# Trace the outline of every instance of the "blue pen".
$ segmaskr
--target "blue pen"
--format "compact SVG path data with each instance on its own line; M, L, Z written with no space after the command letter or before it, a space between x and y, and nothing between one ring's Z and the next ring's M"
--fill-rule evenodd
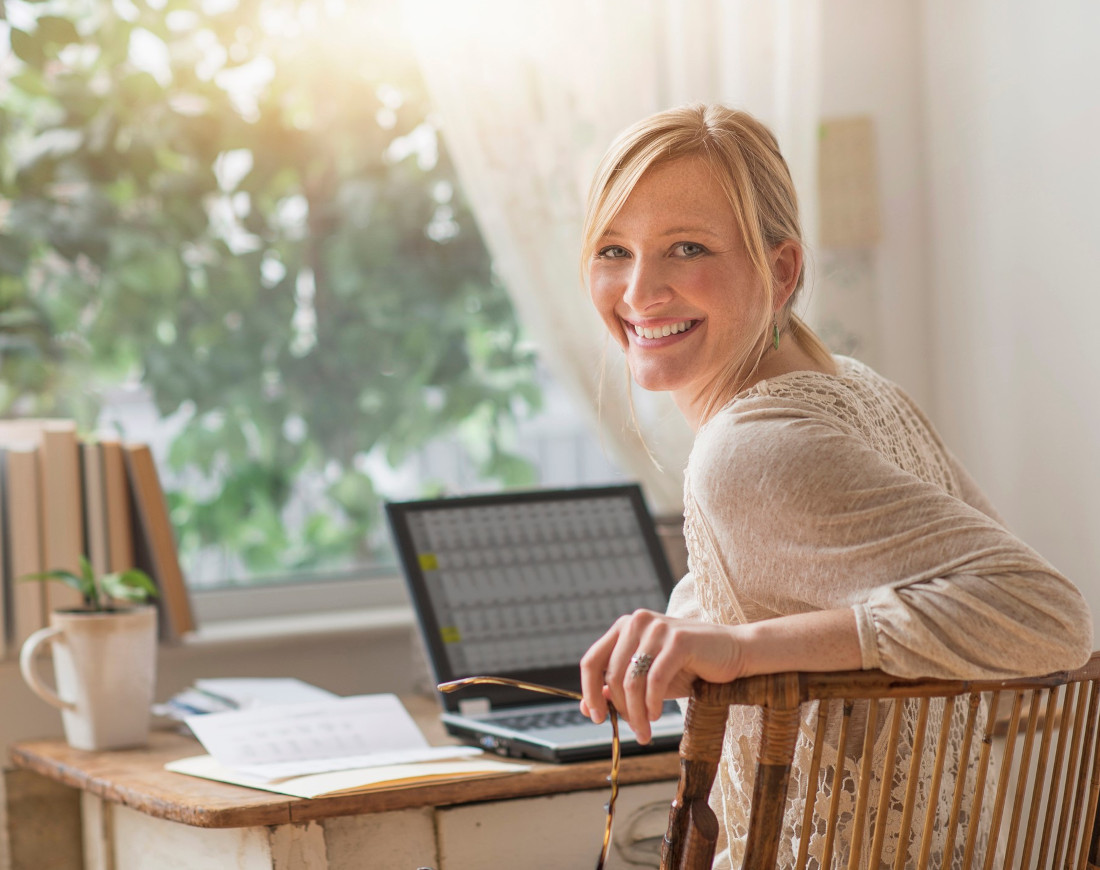
M232 709L239 709L240 705L237 701L231 698L194 685L192 689L198 693L203 695Z
M188 704L178 701L174 699L170 699L167 703L168 706L190 715L199 715L208 713L208 710L198 708Z

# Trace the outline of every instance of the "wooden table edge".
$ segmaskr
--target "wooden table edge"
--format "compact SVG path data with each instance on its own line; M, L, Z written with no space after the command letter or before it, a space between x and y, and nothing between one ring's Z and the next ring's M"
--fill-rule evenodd
M201 828L237 828L305 822L334 817L545 796L570 792L608 789L609 760L555 764L514 760L531 766L529 771L507 776L399 786L389 789L306 799L163 771L164 762L203 752L200 744L187 737L156 733L147 749L94 753L71 749L61 740L17 742L8 750L11 763L17 768L29 770L47 778L154 817ZM668 781L670 803L679 773L679 756L672 751L623 757L620 772L620 785ZM134 753L144 756L144 769L133 769ZM203 806L195 794L206 791L213 806ZM181 791L173 796L170 785L180 776ZM167 786L155 781L168 776Z
M149 791L126 786L105 775L93 774L75 764L47 758L37 753L34 748L63 745L63 741L16 742L9 750L9 759L14 767L31 771L52 780L153 817L201 828L231 828L286 824L292 821L291 807L299 798L219 782L205 781L229 800L236 796L252 805L208 808L174 802ZM105 753L88 753L89 757L109 755ZM178 757L186 757L187 752L181 752ZM184 776L163 771L167 775Z

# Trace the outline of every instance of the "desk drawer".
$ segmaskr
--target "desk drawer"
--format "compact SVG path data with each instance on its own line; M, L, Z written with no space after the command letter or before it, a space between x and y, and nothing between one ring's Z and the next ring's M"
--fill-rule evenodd
M438 870L547 870L595 865L603 836L607 790L596 790L437 809L436 822L440 863ZM616 870L659 865L659 846L667 825L670 804L676 790L676 781L669 781L621 787L618 799L608 870Z

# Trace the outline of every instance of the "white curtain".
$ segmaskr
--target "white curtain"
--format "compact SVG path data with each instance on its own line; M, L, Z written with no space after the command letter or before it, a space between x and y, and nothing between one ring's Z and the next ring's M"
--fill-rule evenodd
M640 480L657 512L678 511L682 505L682 472L692 437L669 398L635 392L634 401L645 442L632 427L623 357L588 304L578 260L584 200L589 180L602 153L620 129L658 110L692 101L721 102L750 111L773 127L800 190L808 233L813 237L818 73L819 0L439 0L405 0L406 22L437 111L441 130L498 271L509 290L521 320L553 375L566 387L600 432L603 443L624 469ZM647 455L646 443L660 466Z

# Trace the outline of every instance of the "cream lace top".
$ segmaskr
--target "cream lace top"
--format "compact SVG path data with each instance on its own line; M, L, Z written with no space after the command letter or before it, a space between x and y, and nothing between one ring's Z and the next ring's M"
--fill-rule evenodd
M730 625L814 610L849 607L855 610L864 668L880 668L896 675L953 678L1006 677L1043 673L1084 663L1092 648L1092 621L1078 590L1003 526L989 504L913 402L899 388L856 360L837 356L838 375L798 372L761 382L738 396L699 430L685 474L685 526L690 572L676 588L668 612ZM755 724L750 710L731 709L722 761L711 801L724 825L716 867L739 867L752 788ZM789 866L797 854L805 772L817 707L808 704L795 757L780 860ZM810 831L810 856L821 848Z

